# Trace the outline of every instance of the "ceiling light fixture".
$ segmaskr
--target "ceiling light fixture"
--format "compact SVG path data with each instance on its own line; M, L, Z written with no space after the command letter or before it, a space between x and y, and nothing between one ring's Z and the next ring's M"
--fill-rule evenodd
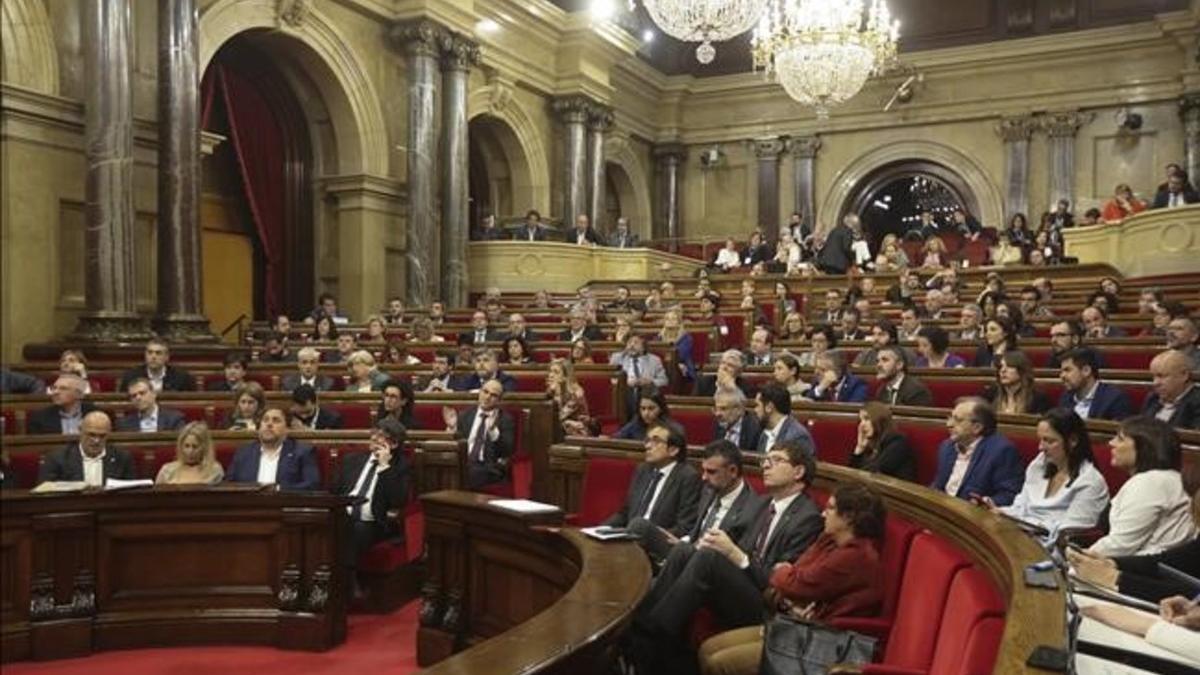
M759 19L770 0L641 0L653 21L666 33L682 41L701 43L696 50L696 59L703 64L712 63L717 49L710 43L730 39L750 30ZM630 11L636 6L634 0L629 0Z

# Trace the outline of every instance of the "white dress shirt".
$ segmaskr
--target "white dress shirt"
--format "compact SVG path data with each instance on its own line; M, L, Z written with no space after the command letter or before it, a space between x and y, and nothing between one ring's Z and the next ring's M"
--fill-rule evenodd
M158 431L158 420L159 408L156 404L147 415L139 415L139 427L141 432L153 433Z
M1016 497L1011 505L1000 508L1004 513L1012 517L1044 527L1050 532L1049 538L1054 539L1061 528L1086 528L1095 526L1109 502L1108 488L1103 476L1092 462L1084 462L1074 480L1062 486L1054 495L1046 495L1050 479L1045 478L1046 457L1043 451L1027 467L1023 489ZM1067 467L1060 467L1060 472L1065 472Z
M277 482L277 472L282 450L282 446L272 451L269 451L265 448L261 448L257 482L261 484L273 484Z
M976 438L968 447L965 452L957 449L955 463L947 480L945 487L945 493L951 496L956 496L962 484L970 464L973 454L976 450L982 438Z
M785 513L795 499L799 497L801 493L796 493L787 497L773 501L775 511L767 530L766 536L764 540L764 547L769 545L775 529Z
M80 448L82 460L84 482L89 486L96 487L102 487L104 483L104 460L106 456L106 449L101 451L99 455L95 457L91 457Z
M79 433L82 420L82 407L76 409L73 414L68 414L60 410L60 427L62 435L75 435Z
M158 374L156 374L147 368L147 377L152 389L156 392L161 392L163 389L163 383L165 378L166 370L164 367Z
M656 470L662 475L655 486L654 492L643 514L636 514L648 519L654 508L672 471L677 466L678 462L674 461L667 465Z
M786 415L781 417L780 421L772 428L762 430L762 436L760 439L759 447L765 452L769 452L774 445L775 441L788 417Z
M468 457L469 460L485 461L486 457L486 442L490 441L495 442L499 437L499 431L495 419L498 410L485 411L481 409L477 409L473 426L468 438L468 442L467 447L470 452L475 446L476 440L479 433L483 432L487 434L484 440L484 444L481 448L484 457Z
M1091 552L1108 557L1155 554L1184 542L1196 535L1196 528L1190 513L1190 497L1184 490L1180 473L1174 470L1151 470L1135 474L1126 481L1112 501L1109 516L1109 533L1090 547Z
M1076 395L1076 401L1074 410L1079 417L1086 420L1089 416L1090 408L1099 385L1100 381L1096 380L1087 394L1083 396Z
M366 500L361 504L360 517L362 521L374 521L374 515L372 511L372 501L379 475L382 470L377 468L371 475L370 483L366 487L366 492L362 492L366 478L372 466L378 466L376 461L373 457L365 463L350 495L361 495ZM354 506L350 504L347 508L347 514L354 515Z
M738 252L723 248L719 252L714 265L727 269L735 268L741 266L741 261Z

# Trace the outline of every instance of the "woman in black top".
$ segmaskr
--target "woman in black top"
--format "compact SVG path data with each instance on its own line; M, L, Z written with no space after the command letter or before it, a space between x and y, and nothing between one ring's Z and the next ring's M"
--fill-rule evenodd
M1039 415L1052 407L1050 399L1036 388L1033 365L1025 354L1016 350L1005 352L1001 358L994 382L986 387L982 398L989 401L998 413L1013 414L1030 414Z
M975 367L998 367L1002 356L1008 352L1018 349L1018 337L1015 325L1011 319L1000 317L993 317L987 319L984 325L984 344L979 347L971 365Z
M892 412L886 404L876 401L866 402L859 413L859 419L857 444L849 460L850 467L891 476L910 481L916 481L916 467L914 454L907 438L893 429Z
M413 410L415 402L414 390L409 380L405 379L391 379L384 383L381 388L382 401L377 411L377 421L389 416L397 420L408 430L413 430L417 428L413 417Z

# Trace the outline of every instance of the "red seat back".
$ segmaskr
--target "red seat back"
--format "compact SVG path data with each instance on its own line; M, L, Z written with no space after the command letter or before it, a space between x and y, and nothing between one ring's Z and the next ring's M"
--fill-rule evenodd
M987 675L992 673L1003 630L1005 605L987 575L971 566L959 571L950 586L932 663L929 669L930 675Z
M599 524L615 512L620 509L637 466L636 462L631 460L600 457L591 457L588 461L582 481L578 521L581 526L591 526Z
M903 576L911 545L920 528L913 523L894 515L889 514L886 519L884 536L880 552L880 562L883 574L884 594L881 606L880 616L889 618L895 616Z
M692 445L704 445L713 440L714 417L710 409L680 408L671 411L671 419L683 427L688 443Z
M939 446L948 436L946 429L942 425L922 424L906 424L901 422L898 426L900 432L908 438L916 460L917 480L919 484L926 485L930 484L936 475L938 460L937 451Z
M344 429L370 429L373 425L373 411L377 403L373 402L333 404L327 404L327 407L341 415Z
M947 542L928 532L921 532L915 536L911 543L896 604L895 617L882 660L885 665L924 670L931 664L938 636L933 627L941 625L949 587L957 571L969 565L961 553Z

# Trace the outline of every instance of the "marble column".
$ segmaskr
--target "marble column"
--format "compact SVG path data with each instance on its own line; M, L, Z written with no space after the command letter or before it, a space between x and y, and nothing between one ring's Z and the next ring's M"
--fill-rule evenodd
M446 33L443 39L442 75L441 214L442 247L441 252L441 299L451 306L466 306L468 298L468 276L466 247L469 229L469 215L467 86L470 67L479 63L480 52L477 44L457 33Z
M1069 201L1072 209L1075 208L1073 189L1075 174L1075 142L1078 129L1095 117L1093 113L1085 113L1074 111L1048 113L1041 123L1048 136L1049 189L1048 193L1049 201L1047 208L1052 208L1061 198Z
M612 127L613 115L611 109L600 105L594 105L589 115L587 125L587 161L586 172L588 183L588 214L593 227L599 230L601 226L600 220L605 211L605 192L606 182L604 150L605 133Z
M159 0L158 55L158 127L157 314L154 321L156 332L172 341L215 341L203 311L200 259L199 206L200 196L200 154L198 22L195 0Z
M782 138L762 138L753 140L754 152L758 161L757 182L758 205L757 210L757 223L763 230L768 239L773 240L777 238L779 233L779 161L781 155L786 148L786 141Z
M1027 115L1004 118L996 125L996 131L1003 141L1005 148L1005 191L1004 214L1006 223L1015 213L1021 213L1036 226L1036 218L1030 212L1029 197L1030 139L1037 126L1035 118Z
M589 99L581 96L571 96L557 99L552 103L552 109L560 118L564 126L564 171L562 219L564 229L568 230L572 227L577 216L588 212L586 163L587 163L586 138L586 124L593 105Z
M809 225L814 233L817 231L815 200L815 157L822 145L821 139L815 136L792 138L791 145L794 161L794 211L801 213L804 222Z
M131 76L131 11L129 0L91 0L83 4L85 78L85 123L84 140L87 167L85 192L86 256L85 307L71 340L143 340L148 334L136 307L134 244L135 213L133 195L133 118Z
M1189 180L1195 185L1200 174L1200 94L1192 93L1182 96L1179 100L1179 112L1184 125L1184 157L1183 168L1188 172Z
M407 174L409 204L406 261L406 295L408 305L426 307L438 292L440 238L437 231L435 155L437 144L438 62L441 41L446 32L438 25L425 19L398 24L392 31L393 40L402 47L406 56L408 95Z
M655 238L668 238L668 250L675 252L678 248L678 241L681 236L680 203L681 199L680 192L681 175L683 163L686 156L686 147L681 144L670 143L656 146L653 152L658 164L658 194L659 212L658 225L655 229Z

